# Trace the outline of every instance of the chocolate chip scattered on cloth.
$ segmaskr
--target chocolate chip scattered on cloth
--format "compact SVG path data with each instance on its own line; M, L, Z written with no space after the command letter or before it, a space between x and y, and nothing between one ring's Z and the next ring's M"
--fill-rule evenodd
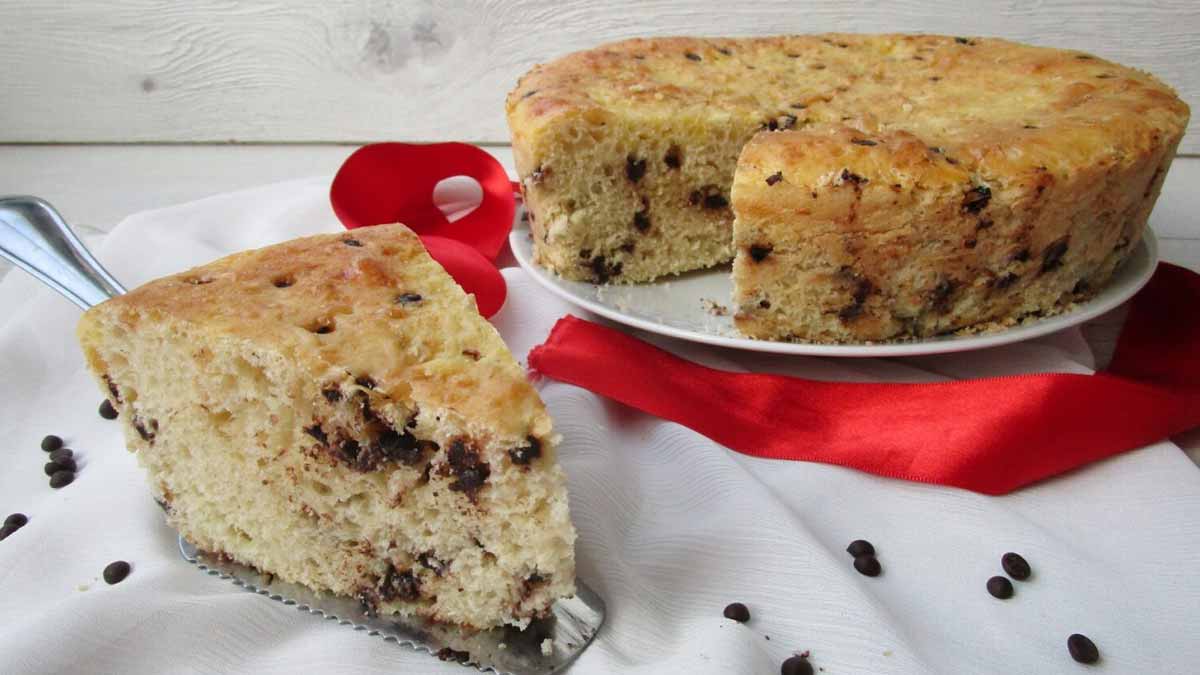
M795 650L812 649L812 664L826 673L908 673L1083 672L1064 648L1068 633L1084 632L1103 648L1101 665L1112 672L1190 672L1200 660L1200 643L1192 635L1200 593L1192 568L1161 561L1193 559L1200 548L1200 471L1170 442L1139 449L1000 498L877 477L830 465L756 459L729 451L688 429L630 410L572 386L544 379L536 383L565 438L559 456L567 474L576 526L578 573L608 601L609 621L569 673L776 673ZM169 663L207 663L225 672L318 672L465 674L463 667L324 621L202 574L182 560L133 456L124 449L121 426L96 414L103 394L85 374L73 336L79 310L17 271L0 281L0 430L11 449L0 477L0 510L29 514L29 524L0 543L0 672L85 672L158 673ZM327 202L327 177L268 186L129 217L95 251L120 280L130 286L237 250L339 228ZM656 343L712 367L775 372L821 379L907 381L1045 371L1090 372L1091 358L1078 330L1017 345L960 355L900 360L791 359L711 348L655 338ZM518 269L507 269L508 304L493 321L520 361L569 308ZM60 491L48 488L40 442L50 432L82 451L77 481ZM1012 601L998 602L982 588L1009 550L1021 552L1037 568ZM853 570L846 544L862 535L871 539L886 570L875 579ZM117 558L135 562L135 571L110 588L99 577L104 566ZM742 626L724 618L721 610L733 599L749 606L754 618Z

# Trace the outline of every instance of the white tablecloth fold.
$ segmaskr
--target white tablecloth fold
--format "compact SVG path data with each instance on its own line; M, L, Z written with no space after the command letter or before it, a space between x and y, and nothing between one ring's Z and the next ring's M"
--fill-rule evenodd
M1200 662L1200 642L1195 639L1200 598L1200 471L1170 442L1143 448L1002 498L894 481L826 465L754 459L731 452L687 429L655 419L571 386L543 379L540 390L566 440L560 457L569 475L580 575L607 599L610 614L597 642L572 669L572 673L771 673L792 651L807 650L825 673L1078 673L1064 646L1069 633L1084 632L1099 644L1104 660L1094 673L1184 673ZM183 561L116 426L95 414L101 396L84 372L73 332L79 311L18 272L0 284L0 387L4 388L0 424L8 453L0 480L0 513L25 512L31 523L0 545L0 672L463 673L461 668L315 618L199 573ZM106 238L98 256L130 286L234 251L339 227L327 204L327 177L267 186L130 217ZM1024 371L1090 372L1091 356L1076 330L1036 341L983 352L900 361L789 359L655 340L686 357L722 368L771 371L825 379L913 381ZM554 320L573 309L538 288L520 269L509 268L509 303L494 321L519 359L545 338ZM62 434L81 461L76 483L60 491L48 488L38 441L46 433ZM1009 549L1023 553L1036 571L1008 602L990 598L984 587ZM878 579L858 576L843 548L856 537L874 541L885 571ZM118 558L133 562L132 576L113 588L98 579L105 564ZM748 604L754 618L744 626L722 619L722 607L735 600Z

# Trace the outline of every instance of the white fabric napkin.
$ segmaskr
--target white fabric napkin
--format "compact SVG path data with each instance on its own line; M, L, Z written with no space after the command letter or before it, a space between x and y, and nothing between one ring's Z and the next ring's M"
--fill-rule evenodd
M610 615L596 642L571 669L572 673L772 673L789 654L806 649L823 673L1185 673L1200 664L1200 642L1195 639L1200 603L1200 471L1170 442L1143 448L1001 498L884 479L833 466L746 458L694 433L564 384L542 380L540 390L565 440L560 457L569 476L580 575L607 600ZM133 458L123 447L118 427L96 415L101 395L85 373L74 337L77 309L16 272L0 284L0 429L8 448L0 483L0 514L26 512L31 522L0 544L0 673L83 672L112 673L463 673L460 667L333 624L204 576L182 560ZM327 179L311 179L229 194L130 217L105 239L98 257L130 286L231 252L339 227L327 204ZM897 361L783 358L655 339L687 358L728 369L765 370L824 379L914 381L1031 371L1089 372L1091 355L1076 330L1039 340L982 352ZM545 338L554 320L573 309L542 290L521 269L505 269L510 300L494 321L519 359ZM38 441L47 433L60 434L77 453L81 467L76 483L58 491L48 488ZM1023 553L1035 571L1007 602L987 595L985 581L1000 572L1000 555L1009 550ZM857 575L844 548L856 537L874 542L885 572L875 579ZM1090 671L1070 660L1065 640L1078 631L1097 642L1104 660ZM109 587L98 576L106 564L119 558L134 564L128 580ZM722 618L722 608L734 600L748 604L753 618L743 626Z

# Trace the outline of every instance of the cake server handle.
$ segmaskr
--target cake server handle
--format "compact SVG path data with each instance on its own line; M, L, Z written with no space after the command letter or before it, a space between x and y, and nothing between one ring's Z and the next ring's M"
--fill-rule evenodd
M0 198L0 255L26 271L85 310L110 298L126 292L125 288L97 261L54 208L44 200L30 196L11 196Z

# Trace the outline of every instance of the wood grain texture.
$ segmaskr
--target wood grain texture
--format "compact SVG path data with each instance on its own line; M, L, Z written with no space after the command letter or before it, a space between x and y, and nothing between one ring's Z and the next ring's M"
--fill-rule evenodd
M382 0L263 0L259 2L138 0L59 3L0 0L0 131L0 142L242 141L360 141L385 139L507 141L502 98L530 65L603 42L638 35L697 34L755 35L836 30L871 32L898 31L1000 36L1038 44L1081 49L1152 72L1175 87L1193 107L1200 103L1200 1L1156 0L1136 6L1117 0L1061 0L962 3L953 0L725 3L720 1L636 0L519 0L386 2ZM1200 153L1200 121L1194 120L1181 152Z

